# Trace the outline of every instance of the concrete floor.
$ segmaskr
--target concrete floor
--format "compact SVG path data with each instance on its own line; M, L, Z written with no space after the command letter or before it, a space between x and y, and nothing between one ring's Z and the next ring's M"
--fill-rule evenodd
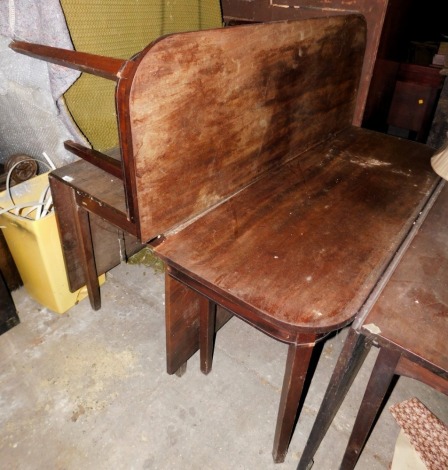
M200 374L197 354L189 362L187 372L181 379L165 373L164 302L163 275L145 267L122 264L110 272L102 289L103 307L99 312L92 311L86 299L63 315L57 315L33 302L22 288L13 294L22 323L0 337L1 374L0 379L0 469L7 469L279 469L290 470L296 467L345 336L346 330L327 341L284 464L272 464L271 449L287 347L234 318L222 329L217 338L213 372L207 376ZM373 349L316 456L314 470L328 470L338 468L367 378L377 352ZM357 469L381 470L389 468L399 428L386 407L358 464ZM401 378L390 399L391 404L415 396L444 421L448 421L447 398L418 382Z

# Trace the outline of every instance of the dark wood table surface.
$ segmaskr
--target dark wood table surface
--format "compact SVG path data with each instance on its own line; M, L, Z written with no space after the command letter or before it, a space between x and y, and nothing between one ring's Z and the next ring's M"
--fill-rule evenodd
M346 470L354 468L395 375L403 375L419 380L448 395L448 345L447 341L448 321L448 187L445 183L425 220L405 251L397 254L396 266L373 306L360 313L353 323L334 371L299 465L298 470L309 469L312 465L312 459L328 429L368 352L373 344L379 347L380 351L374 367L340 468Z
M403 355L448 379L448 197L448 185L445 186L413 242L404 256L377 302L363 321L360 330L364 335L373 339L381 345L399 349Z
M286 341L293 341L293 332L308 331L325 332L347 324L361 307L415 220L437 180L429 165L431 149L409 142L353 127L329 141L315 147L303 155L261 179L187 227L166 235L166 240L155 249L169 264L215 292L239 305L271 325L273 334Z

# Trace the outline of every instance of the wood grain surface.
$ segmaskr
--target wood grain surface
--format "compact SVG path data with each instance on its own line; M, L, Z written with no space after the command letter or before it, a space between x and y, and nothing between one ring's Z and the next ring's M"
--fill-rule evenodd
M179 232L171 234L155 249L170 265L233 302L242 305L247 312L255 312L260 324L275 324L290 331L310 329L317 332L333 329L350 321L366 299L410 228L435 185L437 178L430 168L429 160L432 150L422 145L353 127L271 173Z
M76 215L76 191L91 195L96 204L97 213L102 207L109 208L117 208L122 217L126 217L124 190L122 181L85 161L81 160L55 170L50 174L49 179L56 211L56 218L58 225L70 289L75 291L83 286L86 282L81 263L80 242L76 235L75 219ZM124 233L101 216L91 212L90 216L91 230L95 254L95 261L98 274L103 274L121 262L122 257L121 250L125 251L129 255L142 247L132 235ZM120 251L120 240L124 245Z
M448 245L447 229L448 213L448 187L446 184L435 204L377 302L365 320L362 328L363 334L370 336L370 332L376 332L375 339L380 342L385 341L400 348L405 356L429 369L442 374L447 380L448 362L448 350L446 338L448 323Z
M132 83L129 108L137 189L139 220L142 240L148 240L202 213L242 189L265 172L288 161L351 124L365 43L365 24L359 15L244 26L174 35L160 40L141 56Z

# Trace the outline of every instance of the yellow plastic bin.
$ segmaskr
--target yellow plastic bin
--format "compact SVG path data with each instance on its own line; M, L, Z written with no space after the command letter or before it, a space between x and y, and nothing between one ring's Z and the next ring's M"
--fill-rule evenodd
M87 290L85 286L72 294L69 289L60 240L54 212L50 213L44 217L37 220L26 219L10 212L0 214L0 225L16 265L23 281L24 287L32 298L42 305L57 313L63 313L87 296ZM42 174L11 188L11 194L16 205L37 201L48 184L48 174ZM4 190L0 195L0 208L7 208L11 206L9 196ZM100 284L104 283L105 275L99 277Z

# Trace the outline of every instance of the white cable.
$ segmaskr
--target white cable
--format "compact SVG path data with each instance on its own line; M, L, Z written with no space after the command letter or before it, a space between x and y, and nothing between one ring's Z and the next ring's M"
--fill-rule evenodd
M35 207L41 204L37 201L32 201L34 202L20 204L9 207L8 208L0 209L0 215L1 215L7 212L11 212L14 209L18 209L16 210L27 208L31 207L29 206L31 205ZM18 213L13 216L18 217L25 220L35 220L31 218L23 216Z
M21 215L26 218L32 218L28 216L34 211L38 209L38 205L29 207L28 211L22 213Z
M41 218L43 218L48 215L48 214L50 211L50 207L52 206L53 202L51 194L50 195L44 207L43 208L42 215L41 213Z
M35 220L34 219L28 216L36 209L36 214L35 221L38 220L42 217L42 207L46 216L51 205L52 201L51 194L46 203L45 200L50 188L48 184L42 192L39 201L31 202L20 204L16 204L12 196L10 182L11 176L13 171L17 166L26 161L36 161L44 164L51 169L55 169L54 164L44 151L43 154L47 161L42 161L32 158L28 158L15 163L8 172L6 179L6 193L9 198L11 205L9 208L0 210L0 215L7 212L11 212L15 216L24 220ZM24 209L26 208L30 209L22 215L19 212L20 209Z
M47 162L43 162L39 160L32 158L27 158L15 163L10 169L8 172L6 179L6 193L8 196L10 200L13 205L15 204L13 199L12 196L10 186L10 180L12 173L16 166L26 161L36 161L40 163L47 165L51 170L51 166Z
M50 158L46 153L47 152L43 152L42 154L46 160L51 169L54 170L56 169L56 167L53 162Z
M42 191L41 196L39 199L39 206L36 212L36 214L35 219L38 220L41 218L42 210L45 204L45 201L47 197L47 195L50 189L49 185L47 185L45 189Z

